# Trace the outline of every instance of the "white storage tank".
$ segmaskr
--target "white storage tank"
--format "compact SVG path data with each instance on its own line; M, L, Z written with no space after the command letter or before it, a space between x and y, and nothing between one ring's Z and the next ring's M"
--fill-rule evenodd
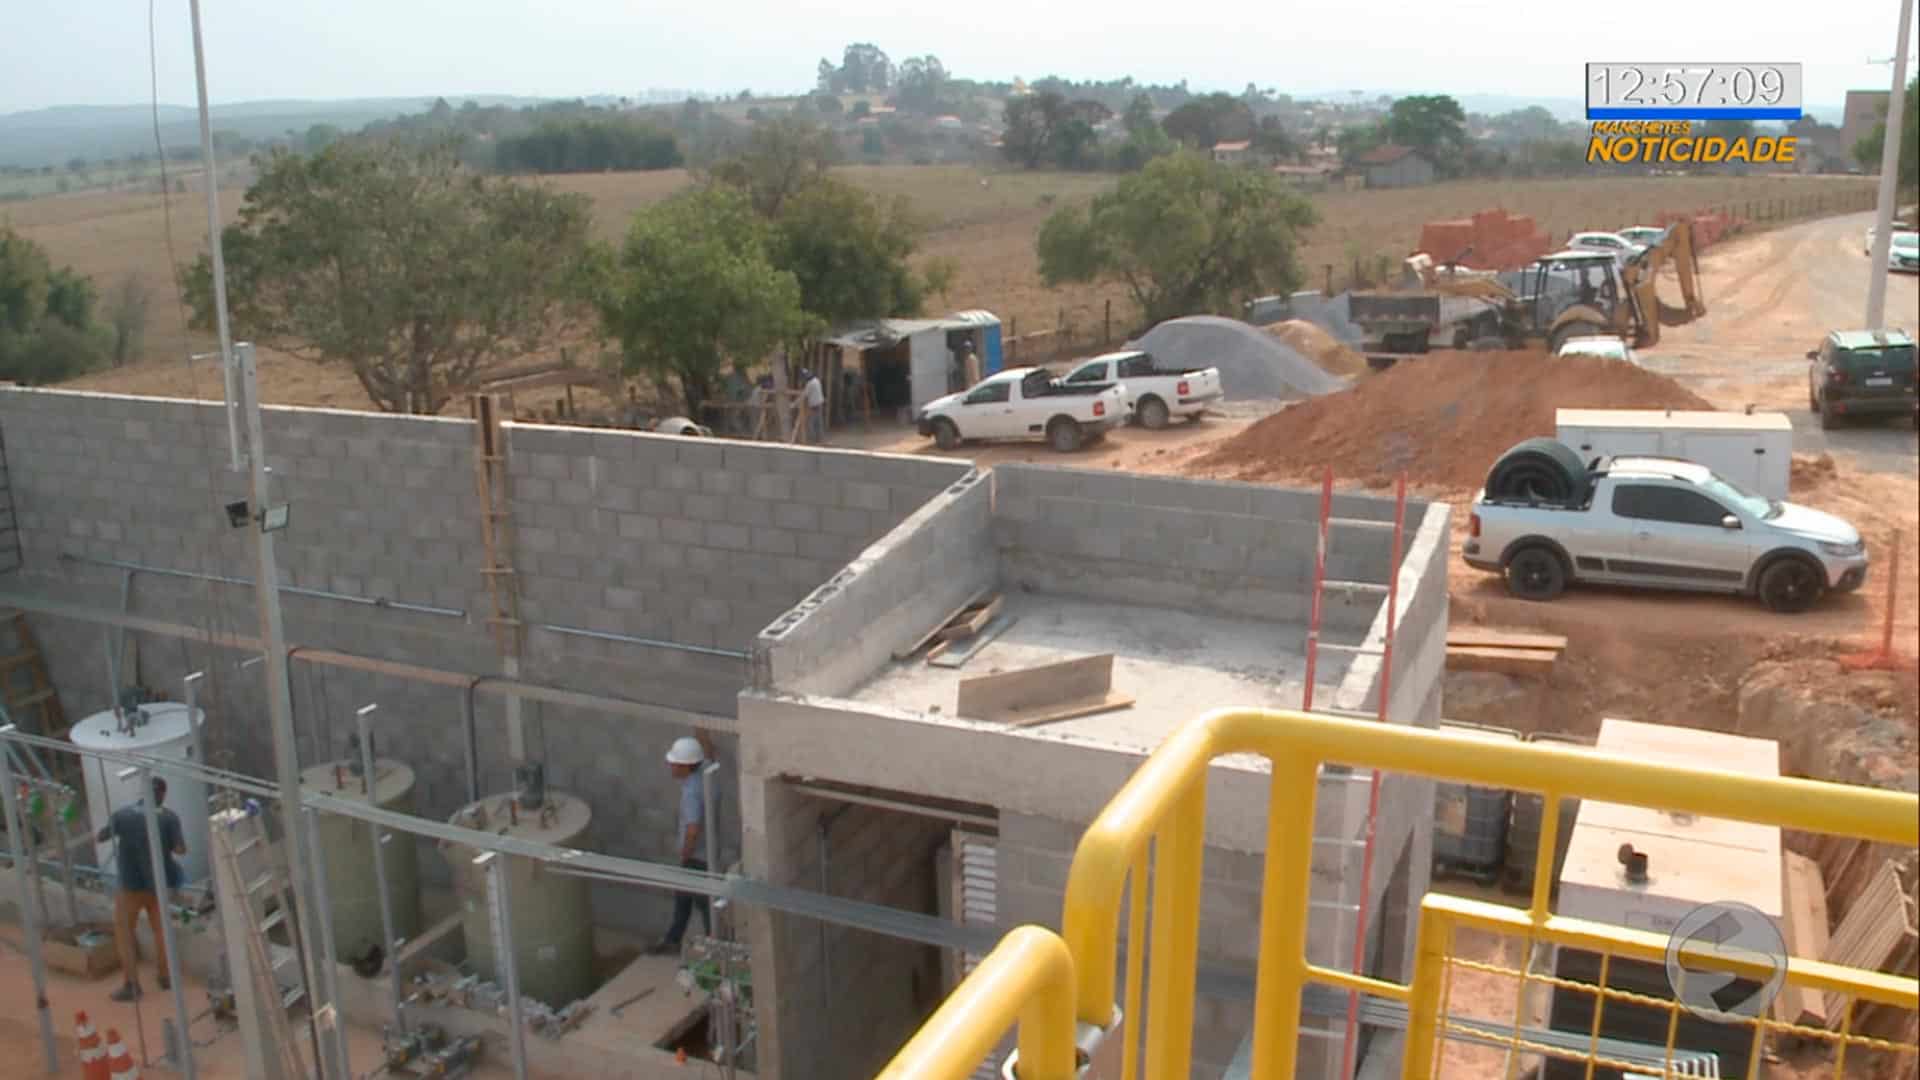
M558 874L536 861L504 855L512 921L510 931L520 992L557 1010L594 991L591 909L588 879ZM540 809L524 809L513 794L484 798L453 814L451 824L530 841L561 846L577 846L591 823L591 811L583 799L549 789L542 794ZM480 851L450 843L443 846L456 882L468 960L475 973L484 980L498 980L485 872L472 866Z
M124 719L110 710L90 715L72 726L69 737L79 747L163 758L195 761L195 729L204 726L205 712L195 708L190 725L187 705L157 701L124 712ZM203 781L166 776L168 791L164 805L180 818L187 853L179 860L189 884L206 880L209 870L209 794ZM142 798L135 776L122 779L117 775L124 767L98 758L83 758L84 780L92 828L96 834L107 825L113 812ZM98 865L111 874L115 868L115 840L95 844Z
M1584 462L1603 456L1647 455L1679 458L1700 464L1749 492L1778 500L1788 499L1793 441L1791 423L1785 413L1557 408L1556 413L1556 439L1572 448Z
M365 956L371 946L384 940L371 828L365 821L323 813L318 818L319 854L324 869L337 960L348 962ZM370 800L361 776L361 762L344 760L310 767L302 773L302 788L348 801L372 804L383 809L412 814L416 775L408 765L389 759L377 759ZM411 835L397 830L382 848L395 936L411 940L420 926L420 899L415 841Z

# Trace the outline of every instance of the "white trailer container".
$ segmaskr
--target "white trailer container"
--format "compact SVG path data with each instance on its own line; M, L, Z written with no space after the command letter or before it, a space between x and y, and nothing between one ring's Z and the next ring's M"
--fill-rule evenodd
M73 725L69 737L78 747L196 762L194 726L204 726L205 712L195 708L190 725L187 706L175 703L155 702L141 705L127 713L125 723L110 710L93 714ZM168 779L168 796L164 805L180 818L187 850L179 861L188 883L204 881L209 872L209 795L204 782L175 777ZM106 826L115 811L145 797L134 777L120 778L120 767L97 758L85 760L84 778L91 827L96 833ZM96 864L110 872L115 866L115 839L96 844Z
M1728 413L1709 411L1579 409L1556 409L1556 437L1586 460L1609 455L1651 455L1680 458L1703 465L1742 488L1773 499L1788 499L1793 439L1790 418L1780 412Z

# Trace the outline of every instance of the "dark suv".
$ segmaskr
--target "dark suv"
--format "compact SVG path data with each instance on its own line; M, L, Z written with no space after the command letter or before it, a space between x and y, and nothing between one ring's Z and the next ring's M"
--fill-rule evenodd
M1808 381L1809 407L1819 415L1822 429L1831 429L1850 417L1910 416L1920 423L1920 397L1916 397L1916 347L1912 336L1901 330L1877 331L1837 331L1829 334L1818 348L1807 353L1810 364Z

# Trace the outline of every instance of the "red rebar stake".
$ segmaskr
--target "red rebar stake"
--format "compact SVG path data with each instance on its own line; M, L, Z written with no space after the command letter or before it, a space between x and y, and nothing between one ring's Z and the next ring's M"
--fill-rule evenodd
M1895 528L1890 546L1887 595L1880 643L1874 651L1839 657L1838 663L1846 670L1901 670L1911 665L1910 660L1897 654L1893 648L1893 632L1895 619L1902 532Z

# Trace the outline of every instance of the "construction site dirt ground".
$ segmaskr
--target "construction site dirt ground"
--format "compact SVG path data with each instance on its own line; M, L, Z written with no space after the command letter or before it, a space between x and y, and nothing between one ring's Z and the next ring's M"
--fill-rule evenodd
M1806 407L1806 353L1829 330L1857 327L1863 321L1868 265L1860 245L1871 214L1854 214L1731 238L1701 257L1707 315L1687 326L1665 328L1661 343L1640 353L1642 367L1672 383L1628 371L1614 381L1654 384L1651 398L1619 400L1620 388L1574 377L1572 391L1548 371L1537 385L1493 385L1489 370L1511 373L1515 359L1499 354L1435 354L1386 373L1363 376L1352 391L1299 404L1300 416L1327 415L1293 443L1288 408L1273 417L1281 462L1230 450L1235 439L1262 418L1243 409L1158 431L1125 428L1070 456L1028 443L967 447L961 452L983 465L1017 461L1310 485L1330 465L1337 489L1384 490L1392 463L1430 479L1410 484L1410 493L1455 504L1454 543L1450 564L1451 622L1547 630L1570 638L1557 670L1543 681L1500 676L1449 678L1448 717L1522 728L1592 735L1602 716L1613 715L1732 730L1740 682L1757 663L1791 662L1797 678L1904 726L1910 775L1920 696L1911 672L1845 674L1828 659L1877 645L1884 617L1892 537L1901 536L1893 642L1909 659L1920 651L1920 461L1913 425L1901 419L1822 432ZM1546 605L1511 599L1497 576L1470 570L1457 556L1467 528L1466 506L1497 449L1459 447L1499 424L1493 441L1551 434L1554 406L1684 407L1694 394L1714 408L1784 410L1796 429L1791 498L1853 521L1869 543L1875 571L1861 592L1830 597L1797 617L1774 615L1750 598L1579 588ZM1392 424L1409 420L1335 401L1389 388L1402 385L1420 445L1401 445ZM1908 275L1889 275L1886 304L1889 325L1920 333L1920 282ZM935 453L927 439L895 430L837 433L835 441L891 451ZM1554 400L1559 393L1604 395L1613 401ZM1511 408L1529 413L1532 426L1503 415ZM1675 300L1674 282L1662 281L1662 296Z

